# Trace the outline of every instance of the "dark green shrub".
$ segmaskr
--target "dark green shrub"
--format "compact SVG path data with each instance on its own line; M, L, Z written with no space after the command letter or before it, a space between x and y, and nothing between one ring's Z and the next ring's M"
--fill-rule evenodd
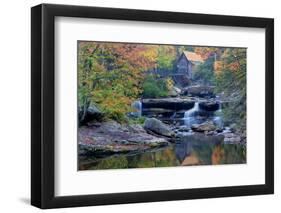
M165 79L158 79L152 75L147 75L145 79L143 84L143 88L142 97L145 98L156 98L167 97L168 95L168 90L167 86L166 81Z

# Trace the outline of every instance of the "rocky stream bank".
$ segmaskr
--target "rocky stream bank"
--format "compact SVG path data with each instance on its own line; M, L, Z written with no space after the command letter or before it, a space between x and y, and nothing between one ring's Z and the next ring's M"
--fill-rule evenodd
M96 107L89 107L88 111L85 115L83 125L80 126L78 131L79 149L79 156L93 156L96 158L102 158L113 155L122 154L133 154L168 146L177 143L189 141L192 134L199 143L209 143L240 144L244 145L246 142L246 131L242 132L236 130L235 126L225 126L219 113L224 103L213 95L213 87L192 87L182 91L175 97L152 99L143 99L133 104L137 111L129 115L129 116L146 118L144 124L121 124L112 120L102 121L100 118L104 116Z

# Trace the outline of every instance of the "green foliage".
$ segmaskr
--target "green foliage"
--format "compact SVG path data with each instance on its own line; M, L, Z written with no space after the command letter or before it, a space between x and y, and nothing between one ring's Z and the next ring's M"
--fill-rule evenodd
M167 84L165 79L158 79L152 75L147 75L144 81L143 86L143 90L142 97L145 98L156 98L167 97L168 95L168 89Z
M224 106L222 110L225 124L228 125L232 124L236 124L238 130L244 131L246 128L246 49L242 48L226 48L196 47L195 50L196 53L201 55L205 60L203 64L198 66L197 70L195 70L193 76L195 82L196 80L199 84L210 85L215 85L215 94L221 94L222 98L230 102L227 106Z
M246 147L245 145L229 144L226 144L222 145L222 146L224 153L223 159L222 157L220 164L227 164L246 163Z
M194 69L193 80L199 82L200 84L207 85L212 85L215 83L214 66L214 57L210 56L203 64L198 65L197 69L195 71Z
M139 124L143 125L145 122L146 118L144 117L139 117L137 118L129 118L128 120L128 124Z
M174 65L174 62L176 58L176 50L174 46L166 46L163 45L158 48L158 53L156 63L157 61L157 68L161 70L172 70Z
M177 56L177 59L180 57L183 52L183 51L187 51L194 52L195 48L192 46L177 46L176 52Z
M221 57L223 64L222 69L216 77L216 92L222 92L223 96L228 98L230 102L227 106L223 108L224 119L227 124L235 123L238 130L246 130L246 49L231 48L227 48Z

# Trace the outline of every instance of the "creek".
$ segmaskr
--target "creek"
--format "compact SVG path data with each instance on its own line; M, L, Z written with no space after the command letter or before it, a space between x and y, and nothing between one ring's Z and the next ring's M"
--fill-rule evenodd
M246 147L240 144L225 144L223 135L206 135L203 133L196 133L191 130L192 125L196 124L200 124L207 121L211 121L219 128L224 129L223 117L221 111L221 103L216 99L217 106L211 110L206 110L206 105L199 104L206 100L197 100L196 98L193 107L187 110L182 109L178 110L163 108L143 108L143 105L141 101L137 101L132 104L137 110L132 115L137 116L156 117L164 122L168 123L171 127L180 131L180 129L184 129L181 136L177 138L176 142L164 147L152 149L148 151L142 151L132 154L117 154L101 158L91 157L80 157L79 164L79 170L102 169L140 168L178 166L204 165L225 164L237 164L246 163Z

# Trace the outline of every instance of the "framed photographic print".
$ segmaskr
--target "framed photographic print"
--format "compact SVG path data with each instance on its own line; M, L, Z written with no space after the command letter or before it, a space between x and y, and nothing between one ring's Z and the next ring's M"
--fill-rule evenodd
M161 201L266 194L273 194L274 188L274 20L269 18L261 18L137 10L43 4L31 8L31 18L32 60L31 67L32 109L31 204L40 208L51 208L98 205Z

